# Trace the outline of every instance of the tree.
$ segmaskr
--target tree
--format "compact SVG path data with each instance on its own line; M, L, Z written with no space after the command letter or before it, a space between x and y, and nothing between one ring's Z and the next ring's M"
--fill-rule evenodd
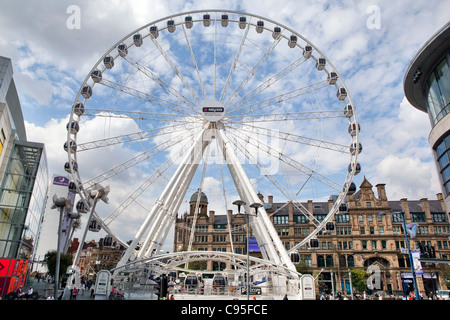
M46 253L44 257L44 262L47 264L48 272L52 277L54 277L56 273L56 262L57 254L56 250L51 250ZM72 265L73 258L71 254L61 254L60 259L60 268L59 273L61 276L65 274L68 267Z
M354 290L361 291L365 291L367 286L366 280L368 276L368 273L363 269L359 268L351 269L352 285L354 289Z

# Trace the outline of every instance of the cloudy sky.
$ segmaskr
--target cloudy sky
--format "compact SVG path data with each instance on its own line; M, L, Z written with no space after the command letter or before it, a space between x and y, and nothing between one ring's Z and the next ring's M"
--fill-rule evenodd
M429 144L427 140L430 127L428 116L412 107L403 96L403 77L409 63L421 46L450 19L450 2L437 0L421 1L370 1L230 0L226 2L213 0L181 1L174 0L164 1L48 1L7 0L2 2L0 13L0 55L12 58L14 77L21 102L29 141L45 142L50 173L62 173L67 156L61 147L66 139L66 126L72 105L80 87L89 72L103 54L125 35L157 19L185 11L220 8L247 12L279 22L298 32L321 50L339 71L353 99L361 126L360 140L364 148L359 160L364 169L354 180L358 187L364 176L374 185L380 183L385 183L389 199L407 198L412 199L428 198L435 199L436 193L441 192ZM91 129L101 130L102 124L93 122Z

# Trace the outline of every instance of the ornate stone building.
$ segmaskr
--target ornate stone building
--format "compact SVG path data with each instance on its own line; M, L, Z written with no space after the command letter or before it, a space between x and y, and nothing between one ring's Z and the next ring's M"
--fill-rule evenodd
M321 273L319 286L320 290L330 291L332 278L335 291L345 291L349 289L349 269L361 268L367 271L375 270L378 282L374 284L384 291L403 293L412 289L412 276L408 255L403 253L406 245L402 225L402 218L399 212L404 212L406 224L417 223L417 236L411 240L411 250L419 249L419 243L434 246L437 258L450 258L450 224L442 196L439 192L436 200L421 199L417 200L402 199L394 201L388 200L384 184L376 185L376 195L370 182L364 179L357 192L347 197L347 211L335 215L333 220L335 228L332 232L318 234L319 247L315 249L303 247L298 250L301 265L315 274ZM233 214L230 209L227 215L216 215L214 211L208 211L208 201L206 195L202 193L199 204L199 208L191 250L225 251L246 254L246 238L245 219L242 214ZM291 204L273 202L273 196L268 196L266 200L261 194L260 199L266 204L267 211L286 249L290 249L313 230L314 225ZM446 289L445 278L441 270L447 265L431 264L422 264L423 275L416 275L419 291L424 294L439 288ZM190 199L190 210L177 219L175 228L174 251L186 250L190 239L190 231L196 206L197 192ZM333 199L325 202L310 201L302 204L320 221L324 218L333 204ZM214 271L228 269L232 267L209 262L207 268ZM250 245L250 255L258 255L258 250Z

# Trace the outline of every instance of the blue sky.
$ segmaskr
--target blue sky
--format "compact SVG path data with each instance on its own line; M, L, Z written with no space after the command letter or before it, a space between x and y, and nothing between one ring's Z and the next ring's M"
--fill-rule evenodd
M430 127L428 116L412 107L404 97L402 81L408 64L423 44L450 19L450 1L299 1L282 0L228 1L225 9L244 11L279 22L301 34L321 50L339 71L353 99L361 128L360 140L364 148L360 160L363 170L354 180L358 186L365 175L372 184L385 183L389 199L407 198L412 199L428 198L434 199L440 188L429 144L427 140ZM123 37L142 26L165 16L192 10L223 8L223 1L38 1L3 1L0 13L0 55L12 58L15 80L22 106L29 140L46 143L50 173L62 173L67 156L62 149L66 136L65 125L78 90L91 69L105 52ZM105 133L105 120L92 121L89 133L97 137ZM73 12L67 9L76 4L80 11L79 28L68 28ZM111 123L107 130L125 130L125 126L116 127ZM87 161L93 168L87 175L94 175L94 162ZM210 180L211 186L219 187L215 181ZM133 172L128 177L134 180Z

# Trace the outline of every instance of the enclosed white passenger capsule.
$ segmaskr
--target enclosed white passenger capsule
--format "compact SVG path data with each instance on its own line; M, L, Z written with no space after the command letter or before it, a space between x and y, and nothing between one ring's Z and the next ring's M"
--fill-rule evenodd
M76 152L77 148L77 145L75 141L71 140L70 141L68 144L67 140L64 144L64 149L66 152L70 150L69 149L75 152Z
M326 59L322 57L320 57L317 62L316 65L316 69L320 71L323 70L326 64Z
M103 62L104 64L107 69L112 69L114 65L114 59L113 57L109 55L110 56L106 56L103 60Z
M119 55L123 58L124 57L128 54L128 49L126 45L124 44L120 44L118 47L118 51Z
M264 21L260 20L258 21L257 22L256 29L257 33L262 33L264 28Z
M361 153L362 151L362 145L360 142L357 147L356 143L352 143L350 147L350 153L353 155L355 155L358 150L358 153Z
M205 27L209 27L210 26L210 22L211 22L210 16L209 14L205 14L204 16L203 14L203 24Z
M170 33L172 33L176 30L175 21L173 20L168 20L167 23L167 28Z
M89 231L94 232L98 232L102 229L101 228L100 222L99 224L97 220L92 220L91 222L90 220L89 227Z
M83 103L79 102L77 102L74 106L74 112L77 116L81 116L84 112L84 107Z
M356 122L354 122L350 124L348 128L348 131L351 136L355 136L356 134L360 132L360 125L355 123Z
M337 82L338 76L336 72L330 72L328 75L327 80L330 85L335 84Z
M92 95L92 89L89 85L85 85L82 89L81 91L81 95L86 99L90 98Z
M87 213L88 211L88 206L83 200L79 200L76 205L76 210L81 213Z
M307 59L310 58L312 51L312 47L310 45L306 45L304 48L303 53L303 57Z
M296 46L297 42L297 36L295 35L291 35L289 40L288 43L288 44L290 48L294 48Z
M228 22L229 20L228 15L224 14L225 15L222 15L221 19L221 23L222 27L226 27L228 26Z
M136 47L140 47L143 43L143 39L141 34L135 34L133 37L133 41Z
M339 100L343 100L347 97L347 93L345 88L341 87L342 88L339 88L336 95Z
M344 115L348 118L352 117L353 115L353 109L352 105L349 104L345 106L344 111Z
M152 26L148 29L150 30L150 35L151 33L152 37L156 39L159 35L158 27L156 26Z
M79 126L78 122L75 120L73 120L69 123L68 123L66 127L68 131L70 131L71 134L75 134L78 133L80 127Z
M277 26L278 27L274 27L274 30L272 34L273 39L275 39L275 40L279 38L281 34L281 28Z
M245 28L247 23L246 22L246 18L245 16L241 16L239 19L239 27L240 29L244 29Z
M354 174L356 175L360 173L361 169L361 165L358 163L357 163L355 168L355 172ZM353 164L349 164L348 168L348 172L351 173L353 169L354 165Z
M192 16L186 16L185 19L185 24L186 28L191 29L193 26Z
M72 160L70 163L68 162L65 163L64 167L65 171L69 173L71 172L71 167L75 172L76 170L77 172L78 166L76 162Z
M91 75L91 79L96 83L97 83L101 82L102 78L102 73L101 71L96 69L97 70L92 71Z

